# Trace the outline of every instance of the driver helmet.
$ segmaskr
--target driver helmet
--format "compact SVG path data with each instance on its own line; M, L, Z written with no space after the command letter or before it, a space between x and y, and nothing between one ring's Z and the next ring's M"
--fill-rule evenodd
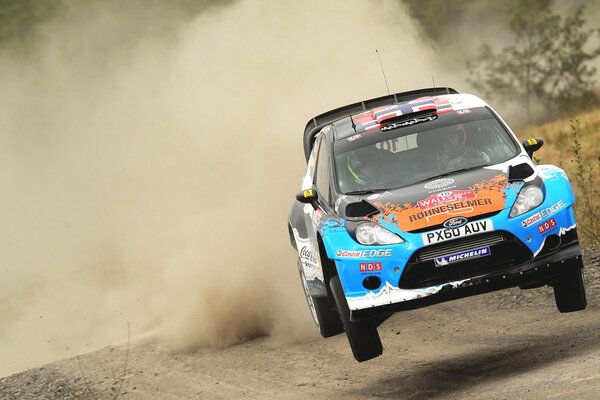
M466 146L467 142L467 134L463 123L459 124L456 124L446 131L445 139L446 143L446 149L449 155L454 155L458 154L463 151Z
M349 153L347 157L347 170L354 180L354 181L360 185L366 185L373 182L373 179L378 175L379 157L379 151L374 147L371 148L361 149Z

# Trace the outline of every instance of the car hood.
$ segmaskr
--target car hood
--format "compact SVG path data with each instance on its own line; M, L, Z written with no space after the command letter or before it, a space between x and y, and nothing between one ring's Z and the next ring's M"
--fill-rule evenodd
M362 197L362 203L367 202L379 212L370 217L375 220L386 220L398 226L401 231L408 232L421 230L442 224L447 220L454 217L464 217L469 218L497 212L505 208L506 195L505 190L508 186L508 177L506 172L502 170L485 168L462 172L443 177L437 178L401 188L373 194Z

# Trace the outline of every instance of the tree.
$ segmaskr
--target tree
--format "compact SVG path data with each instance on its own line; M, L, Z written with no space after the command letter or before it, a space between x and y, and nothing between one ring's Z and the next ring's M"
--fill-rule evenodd
M598 99L593 90L596 69L588 64L600 55L600 44L586 50L587 41L595 35L600 35L600 30L585 28L584 6L578 7L573 14L564 18L551 12L548 0L520 0L510 20L510 29L516 41L511 46L505 47L496 54L486 42L480 49L477 57L466 64L470 74L469 82L488 97L503 101L520 97L524 98L528 118L530 121L534 102L550 112L562 114L596 103Z
M12 46L17 47L27 45L32 38L35 26L41 22L53 16L59 7L59 0L38 1L32 0L21 0L17 1L11 0L0 0L0 48L6 46Z

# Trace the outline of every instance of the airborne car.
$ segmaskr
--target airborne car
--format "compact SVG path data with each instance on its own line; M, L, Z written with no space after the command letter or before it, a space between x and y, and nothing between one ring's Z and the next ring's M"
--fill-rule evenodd
M521 143L497 113L481 99L471 94L461 94L450 88L433 88L393 94L349 105L311 118L305 129L303 142L307 165L301 188L292 207L288 225L291 243L298 253L298 269L312 316L322 336L329 337L345 331L356 360L365 361L381 355L383 350L377 327L393 313L511 287L526 289L548 285L552 287L559 312L571 312L586 309L582 261L573 209L575 199L565 172L554 165L534 165L531 155L544 144L540 138L530 138Z

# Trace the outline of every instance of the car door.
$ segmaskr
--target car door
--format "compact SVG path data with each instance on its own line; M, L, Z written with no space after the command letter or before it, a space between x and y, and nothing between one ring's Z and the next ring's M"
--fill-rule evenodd
M315 209L312 204L304 204L303 209L308 238L308 242L303 246L298 246L300 257L305 278L313 296L322 296L326 295L326 291L324 283L324 278L320 256L317 237L317 233L323 222L324 217L331 212L331 197L329 147L326 141L325 135L322 134L317 137L313 151L309 160L309 167L303 183L303 190L311 189L316 189L318 196L318 207Z

